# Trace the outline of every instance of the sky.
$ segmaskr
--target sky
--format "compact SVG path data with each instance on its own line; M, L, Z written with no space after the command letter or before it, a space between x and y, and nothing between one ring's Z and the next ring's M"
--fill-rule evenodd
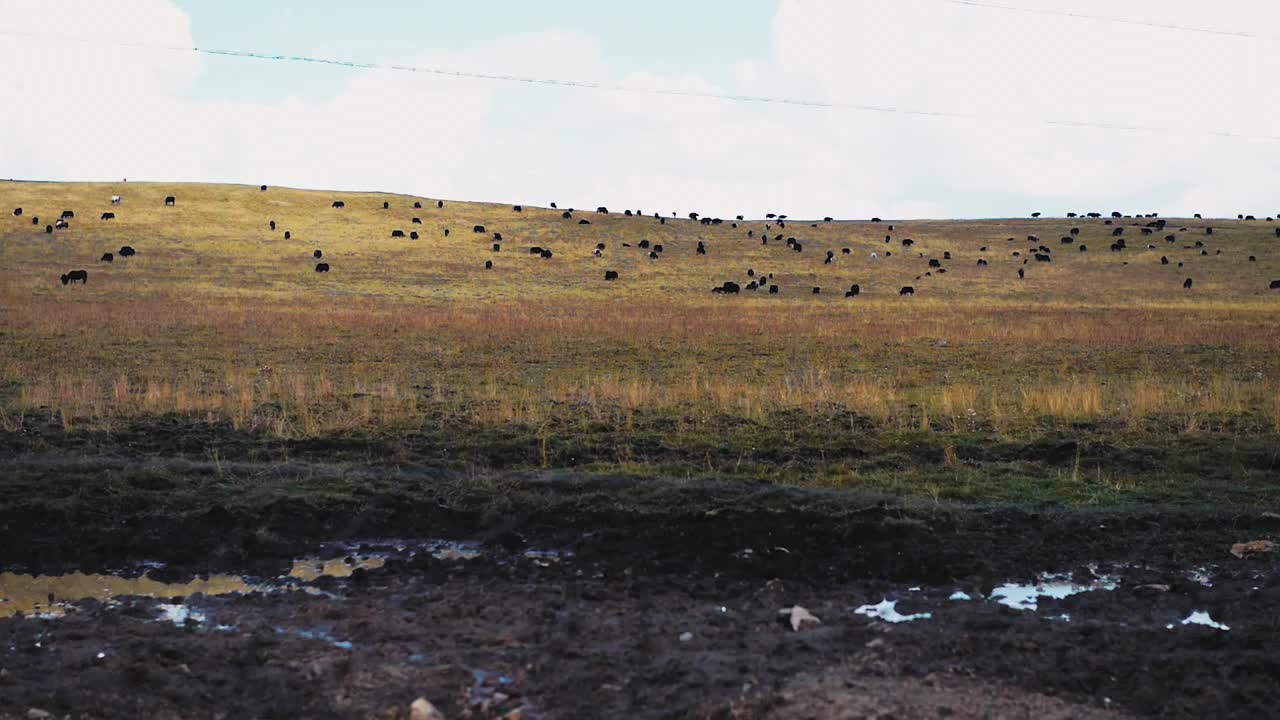
M380 190L451 199L720 215L785 213L795 218L1001 217L1091 211L1280 215L1280 100L1268 85L1280 66L1278 37L1213 34L936 0L654 0L641 4L577 0L389 1L356 4L334 0L0 0L0 94L9 99L0 118L0 176L36 180L141 180L230 182L344 190ZM1246 0L992 0L989 4L1260 34L1280 27L1280 4ZM572 88L229 57L118 45L230 49L599 83L633 89L764 96L943 113L939 116ZM1140 131L1073 126L1065 123L1156 128Z

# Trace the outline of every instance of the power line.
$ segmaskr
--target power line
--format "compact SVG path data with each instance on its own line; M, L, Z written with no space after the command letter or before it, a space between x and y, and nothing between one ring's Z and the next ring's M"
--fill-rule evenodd
M1183 135L1200 135L1249 140L1280 141L1280 135L1253 135L1229 131L1135 125L1064 119L1032 119L940 110L930 110L895 106L728 93L723 92L628 86L590 81L549 78L317 57L147 43L132 43L19 31L0 30L0 36L7 36L130 49L187 52L213 56L334 66L350 69L407 72L444 77L572 88L645 95L713 99L726 101L914 116L933 118L1025 123L1100 130ZM978 5L974 0L942 0L949 2Z
M1109 16L1094 15L1065 10L1029 8L975 0L939 0L950 4L1031 14L1064 17L1139 26L1159 29L1190 32L1229 37L1256 39L1280 39L1280 36L1247 31L1229 30L1198 26L1193 26Z

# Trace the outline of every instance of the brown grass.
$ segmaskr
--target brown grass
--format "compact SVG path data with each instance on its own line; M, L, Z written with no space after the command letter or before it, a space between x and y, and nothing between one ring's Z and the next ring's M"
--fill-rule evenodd
M1265 290L1267 277L1280 276L1280 250L1268 224L1216 221L1213 239L1194 233L1200 221L1172 221L1170 231L1190 227L1174 245L1130 234L1131 251L1107 254L1109 230L1098 221L897 222L894 245L884 245L885 225L791 223L783 233L807 244L802 255L743 237L750 222L737 229L581 213L593 226L563 222L556 211L456 203L411 210L412 197L348 194L343 212L327 208L335 194L220 186L0 184L0 421L7 429L44 414L71 429L166 412L229 421L238 428L292 437L367 428L397 431L453 417L480 424L543 427L569 416L628 430L636 413L665 414L691 421L724 415L762 423L773 413L851 414L883 429L1017 433L1081 422L1113 422L1140 429L1159 419L1188 432L1222 425L1225 417L1260 419L1256 426L1280 432L1280 294ZM746 267L774 274L783 295L710 296L708 288L730 278L744 284ZM1029 266L1026 282L1015 277L1026 235L1035 233L1056 251L1054 264ZM949 275L916 280L926 269L917 252L939 257L944 249L955 255ZM70 230L47 237L41 230L64 207L77 210ZM79 266L90 270L89 286L61 287L56 275ZM106 266L93 260L127 242L140 256ZM667 246L663 259L652 264L633 246L643 237ZM1086 255L1056 241L1071 225L1082 225ZM469 232L474 223L504 233L503 253L490 252L490 238ZM113 223L95 219L113 192L126 196ZM321 246L334 272L311 273L310 249ZM1197 238L1227 254L1204 258L1183 247ZM557 258L541 261L518 250L532 244L553 247ZM425 233L418 242L387 238L393 226ZM1159 254L1176 254L1188 269L1160 267ZM850 281L864 288L857 301L840 297ZM619 283L600 282L604 268L623 273ZM608 243L605 260L589 257L597 241ZM917 286L917 298L896 296L904 283ZM1194 294L1180 289L1184 275L1197 278ZM705 258L691 252L700 238L711 250ZM173 192L179 207L163 209L161 197ZM827 247L837 252L834 266L821 264ZM909 252L895 242L904 236L917 240ZM976 257L991 258L988 269L972 266ZM869 262L870 249L894 256Z

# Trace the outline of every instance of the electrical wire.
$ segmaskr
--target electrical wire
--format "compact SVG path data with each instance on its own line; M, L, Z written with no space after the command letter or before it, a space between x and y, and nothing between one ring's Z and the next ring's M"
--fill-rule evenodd
M107 47L194 53L212 56L333 66L347 69L406 72L445 77L571 88L645 95L711 99L745 103L766 104L948 119L957 119L990 122L1014 122L1099 130L1184 135L1204 135L1225 138L1271 141L1280 141L1280 135L1252 135L1232 131L1135 125L1063 119L1034 119L861 103L728 93L724 92L631 86L570 79L548 78L474 71L238 50L191 47L153 43L134 43L0 29L0 36L68 42ZM980 4L970 0L943 0L963 4Z

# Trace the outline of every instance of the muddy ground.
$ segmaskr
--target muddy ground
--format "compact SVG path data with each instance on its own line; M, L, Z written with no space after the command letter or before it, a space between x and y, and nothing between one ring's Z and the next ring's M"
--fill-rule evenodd
M0 563L10 576L106 571L177 583L213 573L232 573L254 589L246 593L184 597L51 598L60 615L0 618L0 716L97 718L408 717L410 702L425 697L449 718L1185 717L1280 717L1280 557L1270 552L1240 559L1228 552L1236 542L1280 537L1280 517L1270 508L1129 507L1114 509L951 504L737 483L682 482L550 471L473 474L352 462L340 467L299 461L262 466L235 457L212 468L181 458L64 457L60 463L25 455L5 461L7 497L0 506ZM341 559L354 570L346 577L286 578L297 559ZM1078 589L1069 596L1017 603L1014 585ZM799 605L821 621L795 631L779 611Z

